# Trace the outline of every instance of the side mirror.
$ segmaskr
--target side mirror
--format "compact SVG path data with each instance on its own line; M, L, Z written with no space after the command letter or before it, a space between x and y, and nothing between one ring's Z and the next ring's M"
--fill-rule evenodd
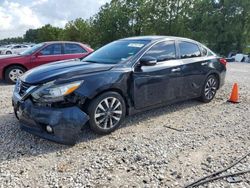
M143 66L152 66L156 65L157 61L157 59L153 57L149 56L145 56L140 59L140 64Z

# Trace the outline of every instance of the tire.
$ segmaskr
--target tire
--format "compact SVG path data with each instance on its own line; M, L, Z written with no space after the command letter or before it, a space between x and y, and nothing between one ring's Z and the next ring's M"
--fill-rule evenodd
M11 51L7 51L6 54L12 54L12 52Z
M91 101L88 107L87 111L90 118L89 123L91 129L98 134L107 134L112 132L118 128L121 124L123 121L125 117L126 108L125 103L123 98L119 93L115 92L106 92L97 97Z
M219 86L219 82L218 78L214 75L210 75L206 80L202 90L202 94L200 98L201 101L207 103L211 101L212 101L215 96Z
M15 65L13 66L8 67L5 71L5 81L11 84L15 84L15 83L19 77L23 75L26 70L24 70L26 69L20 66Z

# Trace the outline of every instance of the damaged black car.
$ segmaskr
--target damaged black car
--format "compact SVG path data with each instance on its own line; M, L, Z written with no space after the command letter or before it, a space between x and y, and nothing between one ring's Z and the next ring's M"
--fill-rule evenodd
M20 121L21 129L41 137L64 144L75 144L79 135L88 122L91 129L98 134L106 134L110 133L119 127L126 116L179 101L190 99L197 98L204 102L210 102L215 96L217 91L224 83L226 71L226 61L218 56L209 49L200 43L190 39L174 37L158 36L147 36L122 39L108 44L81 60L77 59L57 62L44 65L33 69L25 73L17 82L14 91L12 100L15 114Z

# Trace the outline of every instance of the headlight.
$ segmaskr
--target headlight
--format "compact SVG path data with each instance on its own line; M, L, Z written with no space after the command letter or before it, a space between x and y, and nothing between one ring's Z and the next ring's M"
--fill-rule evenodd
M63 100L63 97L71 93L76 90L80 86L83 81L75 81L77 82L73 82L65 84L58 85L54 85L54 82L51 82L44 85L37 90L33 93L31 94L34 99L44 101L48 101L46 102L53 101L58 101Z

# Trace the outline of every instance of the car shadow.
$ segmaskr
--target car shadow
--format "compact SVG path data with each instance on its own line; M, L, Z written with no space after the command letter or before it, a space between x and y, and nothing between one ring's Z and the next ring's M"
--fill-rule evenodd
M4 81L5 80L0 80L0 86L10 86L15 84L10 84Z
M72 147L55 143L35 136L31 134L25 132L20 129L18 120L15 118L13 113L0 115L1 124L0 127L1 128L0 135L0 163L7 160L19 159L21 158L40 155L42 154L58 152L66 149ZM153 118L187 108L195 106L205 104L195 100L190 100L183 102L174 104L151 110L134 115L126 118L123 124L120 129L138 124L148 120L148 119ZM86 126L83 131L83 133L80 137L78 143L88 142L103 137L94 133L90 130L89 126ZM115 132L112 134L116 134Z

